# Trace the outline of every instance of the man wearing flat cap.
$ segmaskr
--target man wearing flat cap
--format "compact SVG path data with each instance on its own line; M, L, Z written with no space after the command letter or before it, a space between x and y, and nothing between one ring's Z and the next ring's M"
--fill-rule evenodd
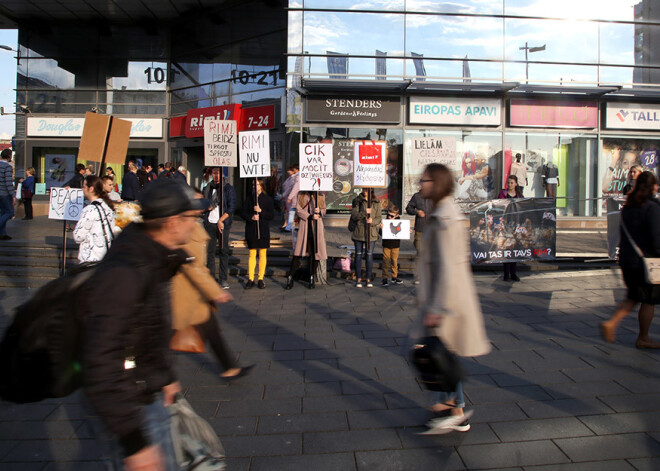
M166 408L181 389L175 375L170 349L171 323L169 280L189 257L180 247L188 241L200 211L208 208L209 200L196 199L192 189L171 179L158 179L147 187L141 196L143 222L130 224L123 230L89 279L81 288L77 312L81 313L83 325L82 335L84 391L110 438L112 459L115 469L168 471L178 469L171 438L169 413Z

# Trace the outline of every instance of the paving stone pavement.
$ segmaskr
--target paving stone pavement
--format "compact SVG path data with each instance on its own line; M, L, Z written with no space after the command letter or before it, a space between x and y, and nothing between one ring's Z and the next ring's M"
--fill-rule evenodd
M232 280L233 302L222 307L219 317L224 333L243 364L256 364L253 374L228 385L218 378L220 371L209 356L178 354L178 369L185 394L200 415L210 421L226 448L229 471L293 470L502 470L557 471L660 470L660 352L635 350L636 315L624 320L617 344L609 345L600 340L598 323L609 315L624 292L617 270L531 273L519 283L504 283L494 272L475 275L493 351L490 355L465 361L469 375L465 388L468 407L475 411L470 432L438 436L418 436L427 417L428 395L417 383L404 355L415 316L414 287L407 278L404 285L358 290L343 280L331 279L330 284L310 291L298 284L293 291L283 291L282 279L267 280L267 289L244 291L237 280ZM78 394L68 398L18 406L0 402L0 470L102 470L101 445L93 438ZM13 308L29 295L28 291L6 290L0 294L0 329L7 325ZM651 334L660 337L656 321Z

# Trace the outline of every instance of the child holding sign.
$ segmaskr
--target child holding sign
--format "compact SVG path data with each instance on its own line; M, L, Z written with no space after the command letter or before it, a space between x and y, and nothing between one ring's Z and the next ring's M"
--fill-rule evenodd
M267 259L267 250L270 246L270 222L274 216L274 205L273 200L265 191L264 182L264 178L256 178L256 191L250 192L243 205L242 216L246 222L245 227L245 234L247 245L249 250L248 273L248 281L245 286L245 290L253 288L255 284L254 280L255 270L257 263L257 250L259 257L259 267L257 285L259 289L265 289L264 277L266 269Z
M402 280L398 278L398 262L400 247L400 239L383 239L382 243L383 247L383 263L382 286L389 286L389 281L390 269L392 276L392 284L403 284ZM400 220L399 209L396 205L390 203L387 212L387 220Z

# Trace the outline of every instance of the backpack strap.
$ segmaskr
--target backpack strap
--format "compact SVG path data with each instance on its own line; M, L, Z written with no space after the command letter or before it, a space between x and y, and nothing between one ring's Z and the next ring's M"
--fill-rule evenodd
M98 212L103 232L105 245L107 250L109 250L109 246L110 242L114 239L114 235L111 228L108 220L104 213L101 209L101 204L95 201L91 203L96 207ZM106 224L108 227L110 238L106 233Z

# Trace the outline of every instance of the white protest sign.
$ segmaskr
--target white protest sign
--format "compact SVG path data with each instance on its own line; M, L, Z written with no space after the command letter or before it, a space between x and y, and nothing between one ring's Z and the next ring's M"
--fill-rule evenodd
M261 131L247 131L239 133L240 178L270 177L269 130Z
M84 203L83 189L66 189L62 187L52 187L50 190L49 219L77 221L80 217Z
M382 219L382 238L385 240L390 239L406 240L410 239L410 220L404 219Z
M237 167L237 125L235 120L214 120L204 119L204 165L211 167Z
M301 143L299 147L300 187L300 191L332 191L333 187L333 147L331 143L323 143L305 144Z
M386 147L384 142L380 141L356 141L354 149L354 187L384 188L387 187L387 181L386 174L387 162Z
M414 173L421 173L428 164L435 163L443 164L451 170L457 170L459 166L456 150L456 139L453 137L421 137L412 139L411 160L411 166Z

